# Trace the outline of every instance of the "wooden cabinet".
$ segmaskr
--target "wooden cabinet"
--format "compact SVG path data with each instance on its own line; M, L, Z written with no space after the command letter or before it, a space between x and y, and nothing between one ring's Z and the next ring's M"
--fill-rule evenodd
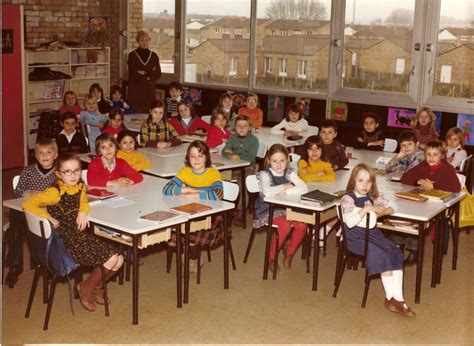
M25 122L28 127L28 148L33 150L36 139L40 113L46 110L57 110L62 106L64 93L68 91L74 91L78 97L81 108L83 108L83 97L88 94L90 84L99 83L104 91L104 95L107 99L110 88L110 47L81 47L79 48L69 48L54 50L26 50L25 82L26 88L26 117Z

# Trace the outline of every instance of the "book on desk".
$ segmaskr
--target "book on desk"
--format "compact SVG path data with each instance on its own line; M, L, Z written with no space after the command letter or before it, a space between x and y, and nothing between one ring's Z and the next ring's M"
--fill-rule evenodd
M192 203L185 204L183 205L170 208L170 211L181 214L189 215L198 213L211 210L212 209L210 206L195 202L190 202Z
M178 214L172 212L160 210L138 217L139 221L143 221L147 222L156 223L162 222L178 216Z
M93 199L97 199L101 200L110 198L118 196L118 194L114 192L109 191L105 189L99 189L95 188L87 191L88 198L89 197Z
M398 197L415 201L424 202L428 200L441 202L445 203L456 196L456 194L451 192L440 190L434 189L428 190L424 190L420 188L416 188L406 192L397 192L395 195Z
M301 203L306 204L319 206L323 206L331 203L334 202L339 199L339 195L326 193L317 189L301 195Z

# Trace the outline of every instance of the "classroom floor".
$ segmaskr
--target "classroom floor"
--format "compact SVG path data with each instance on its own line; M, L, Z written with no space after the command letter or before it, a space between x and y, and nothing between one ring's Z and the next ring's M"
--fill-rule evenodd
M195 275L191 277L189 304L180 309L176 308L176 281L174 267L169 275L165 271L166 253L161 246L145 253L141 258L139 277L139 325L131 325L131 281L119 286L115 281L109 284L109 295L112 300L110 317L105 317L102 308L91 314L83 309L78 301L74 301L75 316L71 315L68 300L68 289L66 283L58 285L48 331L41 330L46 306L41 303L41 286L37 291L30 318L24 317L33 271L26 269L13 289L3 286L3 344L45 343L303 343L379 343L472 344L474 340L473 332L474 234L461 233L458 269L454 272L450 267L452 248L444 260L442 283L435 288L430 288L432 246L427 238L422 287L421 304L414 304L415 267L405 268L405 296L408 303L417 314L417 318L406 318L390 312L383 307L383 289L379 279L372 280L366 309L360 307L363 290L364 270L346 271L337 298L332 298L336 251L334 235L329 236L328 257L320 257L318 292L311 291L311 275L306 273L304 262L299 259L300 249L294 259L292 271L281 271L276 280L262 280L264 234L257 235L247 265L242 262L250 231L233 227L233 246L237 262L237 270L230 273L230 290L223 290L222 247L212 252L212 263L203 258L201 285L195 285ZM11 178L17 172L3 171L3 199L11 198ZM3 208L3 223L9 213ZM28 263L28 255L25 244L25 263Z

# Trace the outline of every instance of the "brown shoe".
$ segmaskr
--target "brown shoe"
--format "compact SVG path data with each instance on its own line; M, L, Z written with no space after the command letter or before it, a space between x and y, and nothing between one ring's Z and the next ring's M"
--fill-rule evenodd
M283 265L285 269L290 270L292 265L292 263L293 255L286 255L283 262Z
M274 272L274 267L275 263L274 260L270 260L269 263L269 268L271 272ZM276 271L278 273L280 272L280 268L278 263L277 262Z
M415 317L416 315L405 303L404 301L398 301L393 298L392 298L388 307L390 311L394 312L406 317Z
M96 311L96 306L93 299L92 290L88 290L85 286L83 281L80 281L75 287L78 294L80 298L80 302L81 304L87 311L94 312Z
M102 288L96 287L93 292L93 296L95 303L101 305L105 305L105 303L104 292ZM108 302L109 306L111 304L111 300L108 297Z
M239 209L237 209L235 213L234 222L233 220L234 225L238 227L242 227L242 216L243 218L242 211Z
M386 298L384 298L384 307L388 309L390 305L390 300L389 300Z

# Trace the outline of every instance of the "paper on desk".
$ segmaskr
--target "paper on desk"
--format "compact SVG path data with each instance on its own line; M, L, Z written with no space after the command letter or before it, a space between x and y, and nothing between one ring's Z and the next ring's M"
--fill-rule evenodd
M388 163L391 159L390 157L379 157L378 159L377 157L376 164L382 164L384 165Z
M126 199L122 197L117 197L115 198L111 198L103 201L104 205L109 207L112 208L116 208L125 206L130 205L135 203L134 201Z

